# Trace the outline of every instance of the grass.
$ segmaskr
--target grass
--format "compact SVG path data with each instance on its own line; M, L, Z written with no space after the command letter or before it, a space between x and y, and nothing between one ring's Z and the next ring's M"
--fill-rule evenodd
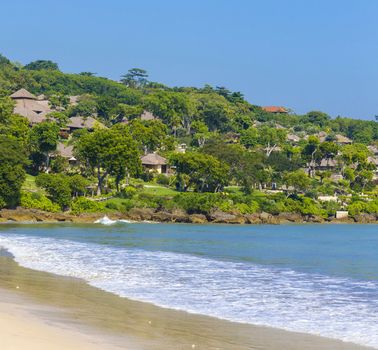
M37 192L41 190L37 187L37 186L35 182L35 176L34 176L27 174L26 173L26 178L24 183L22 187L22 190L32 191L33 192Z

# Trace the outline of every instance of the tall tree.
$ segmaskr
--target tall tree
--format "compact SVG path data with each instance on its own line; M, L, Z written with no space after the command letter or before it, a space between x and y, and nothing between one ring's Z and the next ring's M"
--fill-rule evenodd
M139 172L141 167L140 154L137 143L132 138L129 134L122 132L122 129L115 128L96 130L95 132L86 134L81 137L75 147L75 151L77 154L89 168L93 174L97 177L97 194L100 195L102 193L106 177L110 174L115 176L118 188L120 182L125 176L134 175Z
M0 208L5 207L13 208L19 203L21 187L25 179L25 172L24 168L27 164L27 159L25 150L19 142L4 135L0 135Z
M148 79L148 75L146 70L138 68L131 68L133 69L129 69L127 74L123 75L121 78L121 82L127 86L133 88L140 88L145 86L148 82L147 77Z

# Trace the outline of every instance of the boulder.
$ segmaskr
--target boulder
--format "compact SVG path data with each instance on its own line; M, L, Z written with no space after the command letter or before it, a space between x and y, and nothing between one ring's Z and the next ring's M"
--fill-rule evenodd
M152 220L154 214L154 210L150 208L133 208L128 211L127 216L129 219L137 221L148 220Z
M191 223L200 224L207 223L208 221L205 215L201 214L191 214L193 215L189 215L188 220Z
M246 220L245 219L244 217L240 215L236 215L224 212L217 210L212 212L209 216L212 222L217 223L237 224L244 224Z

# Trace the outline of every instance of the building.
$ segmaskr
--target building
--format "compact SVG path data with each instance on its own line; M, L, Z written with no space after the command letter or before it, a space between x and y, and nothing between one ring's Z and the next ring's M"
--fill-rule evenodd
M69 118L69 122L67 126L67 127L71 133L72 132L79 129L84 129L93 130L96 126L100 128L105 128L105 126L101 123L92 117L87 117L75 116L77 117L73 117Z
M22 116L28 119L30 125L34 125L43 122L46 118L47 114L51 112L49 105L47 100L40 100L34 95L25 89L21 89L9 96L15 101L14 113Z
M155 153L150 153L143 156L141 157L141 161L143 166L145 170L152 172L155 172L159 174L167 174L168 170L167 159Z
M353 142L352 140L345 136L340 134L336 134L335 136L335 140L334 142L339 145L345 145L352 144Z
M293 144L295 144L299 143L300 139L301 141L300 137L294 134L288 134L287 137L287 141Z
M73 150L73 146L71 145L65 145L65 144L61 142L57 144L57 148L55 154L60 156L68 160L69 164L72 166L78 165L78 160L74 157Z
M144 121L154 120L159 119L150 112L145 110L144 110L142 114L141 113L140 118L143 122Z
M287 114L289 111L285 107L279 106L265 106L261 107L265 112L274 113L283 113Z

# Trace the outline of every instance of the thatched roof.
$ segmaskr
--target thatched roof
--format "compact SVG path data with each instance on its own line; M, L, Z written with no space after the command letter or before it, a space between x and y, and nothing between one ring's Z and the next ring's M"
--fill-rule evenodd
M167 164L167 159L155 153L151 153L141 157L142 164L145 165L163 165Z
M287 140L293 142L298 142L300 141L300 137L296 136L298 135L292 134L288 134L287 136Z
M353 141L347 137L340 134L336 134L338 135L335 135L335 140L337 143L346 144L351 144Z
M327 167L331 168L336 167L338 163L337 162L335 159L329 158L330 159L323 158L322 160L321 158L320 166L323 167Z
M105 126L101 123L92 117L82 117L79 116L75 117L71 117L68 126L69 128L78 129L93 129L96 125L104 128Z
M157 117L156 117L150 112L145 110L140 116L140 119L144 121L153 120L157 119Z
M11 95L9 96L13 99L27 99L36 100L37 98L36 96L32 94L28 91L25 89L23 88L15 92Z
M66 145L62 143L58 143L56 151L56 153L60 155L65 158L72 158L73 156L73 146L71 145Z

